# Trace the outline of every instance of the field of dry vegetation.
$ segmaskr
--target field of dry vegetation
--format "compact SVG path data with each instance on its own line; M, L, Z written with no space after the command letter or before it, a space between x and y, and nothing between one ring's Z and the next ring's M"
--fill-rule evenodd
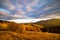
M28 23L28 24L26 23L24 24L21 23L21 24L18 24L13 22L2 21L0 20L0 40L60 40L60 30L59 29L60 29L60 21L59 22L57 22L58 20L56 20L56 22L55 21L52 21L52 22L55 22L55 23L51 23L51 21L49 21L49 23L47 22L44 23L44 22L41 22L41 23L40 22L37 22L37 23ZM55 23L57 22L57 24L55 25ZM45 23L46 23L46 24ZM48 23L48 24L47 23ZM50 23L50 24L49 24Z

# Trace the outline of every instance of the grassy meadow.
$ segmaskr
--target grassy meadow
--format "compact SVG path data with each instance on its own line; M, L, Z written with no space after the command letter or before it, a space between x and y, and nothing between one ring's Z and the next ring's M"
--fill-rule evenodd
M12 22L4 21L0 20L0 40L60 40L60 19L52 19L50 20L41 21L34 23L20 23L20 24Z

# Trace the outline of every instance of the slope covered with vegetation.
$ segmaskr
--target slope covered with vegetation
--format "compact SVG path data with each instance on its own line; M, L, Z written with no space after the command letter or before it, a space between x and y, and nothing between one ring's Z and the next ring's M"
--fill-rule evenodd
M37 32L31 32L27 31L29 32L25 32L21 34L20 34L16 32L6 31L0 31L0 40L60 40L60 34L50 33Z
M4 21L0 20L0 40L60 40L60 19L52 19L50 20L41 21L34 23L23 23L19 24L12 22Z
M52 27L56 26L60 26L60 19L51 19L49 20L48 20L37 22L37 24L41 24L45 26L45 27L49 27L54 26Z
M40 25L43 25L44 26L41 30L44 32L49 32L56 33L60 33L60 19L53 19L49 20L41 21L34 24Z

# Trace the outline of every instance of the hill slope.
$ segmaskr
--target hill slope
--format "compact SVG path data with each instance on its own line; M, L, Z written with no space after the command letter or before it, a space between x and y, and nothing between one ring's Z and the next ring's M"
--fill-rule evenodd
M60 33L60 19L50 19L52 20L41 21L34 24L41 25L43 25L45 27L41 29L43 30L41 31L46 32L51 32L56 33Z
M4 31L0 31L0 40L60 40L60 34L50 33L37 32L25 32L22 34L20 34L16 32Z
M49 20L48 20L37 22L37 24L41 24L47 27L50 26L50 27L53 26L60 26L60 19L51 19Z
M3 21L0 20L0 40L60 40L60 23L60 19L52 19L50 20L42 21L35 23L24 23L18 24L13 22ZM59 34L57 34L58 32ZM49 32L50 32L50 33L49 34Z

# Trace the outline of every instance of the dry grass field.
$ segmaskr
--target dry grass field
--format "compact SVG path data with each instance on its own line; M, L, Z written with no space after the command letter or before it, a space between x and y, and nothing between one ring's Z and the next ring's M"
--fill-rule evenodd
M15 32L7 31L0 31L0 40L60 40L60 34L50 33L38 32L28 32L30 31L26 32L25 32L21 34Z
M22 24L23 23L20 24L16 24L18 23L4 21L0 21L0 40L60 40L60 20L54 20L56 21L52 20L54 21L45 21L34 23L30 23L26 24L28 23ZM55 26L55 24L56 24L56 25Z

